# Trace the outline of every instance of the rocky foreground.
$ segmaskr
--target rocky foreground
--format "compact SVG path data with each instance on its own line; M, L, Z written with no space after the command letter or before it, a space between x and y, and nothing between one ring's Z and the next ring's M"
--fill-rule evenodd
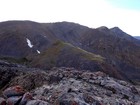
M73 68L67 68L63 67L59 68L54 68L50 70L45 71L37 69L29 68L23 67L25 66L15 65L10 65L7 63L2 63L2 65L5 64L3 67L0 67L0 95L1 93L0 101L0 105L140 105L140 88L139 86L135 86L132 84L128 82L120 80L110 77L104 73L102 72L93 72L81 70L80 71Z

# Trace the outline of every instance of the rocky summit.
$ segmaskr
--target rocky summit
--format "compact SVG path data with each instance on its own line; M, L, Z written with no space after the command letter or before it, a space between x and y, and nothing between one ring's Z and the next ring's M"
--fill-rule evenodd
M97 72L93 72L85 70L79 70L72 68L61 67L59 68L55 67L51 69L46 71L39 69L23 67L19 65L18 64L18 68L15 63L14 67L5 66L0 68L0 87L0 105L140 105L140 86L138 85L134 85L131 83L121 80L116 79L104 73L99 71Z

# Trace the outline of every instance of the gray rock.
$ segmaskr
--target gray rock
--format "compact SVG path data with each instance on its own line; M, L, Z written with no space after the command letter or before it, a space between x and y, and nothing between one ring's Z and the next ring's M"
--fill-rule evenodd
M130 105L138 102L139 100L140 95L136 87L133 85L127 82L109 77L103 73L99 72L97 73L87 72L72 70L69 69L68 71L63 68L64 69L59 68L58 70L56 67L54 72L53 69L50 73L51 75L55 75L59 74L63 75L63 78L58 82L57 83L55 82L51 84L46 84L39 88L37 88L32 92L36 94L35 95L34 97L41 97L38 99L42 99L53 105L70 105L74 103L74 104L79 105L94 105L98 104L109 105L122 105L120 104L126 105ZM76 75L78 75L78 79L77 77Z
M18 83L20 83L28 89L30 90L31 89L30 93L25 93L23 94L21 99L16 98L19 95L15 94L15 93L11 95L11 89L10 87L10 92L7 88L5 94L6 97L8 93L8 100L13 100L12 103L16 102L21 104L22 105L26 105L24 104L31 105L140 105L139 103L140 97L140 90L139 86L136 86L128 82L109 77L105 74L101 72L93 72L85 71L87 72L81 71L79 71L72 68L68 68L62 67L64 68L56 68L46 72L41 72L39 71L35 72L31 72L25 73L25 75L20 76L13 82ZM29 86L34 86L34 88L33 88ZM18 82L15 81L18 80ZM32 95L29 94L32 93ZM57 79L58 76L58 81Z
M123 94L125 98L129 97L127 98L132 98L133 97L133 93L131 92L131 88L129 87L124 86L120 84L112 79L105 79L101 81L101 85L106 88L110 90L114 93L121 94Z
M50 105L46 102L41 100L30 100L32 101L28 101L26 105Z
M22 98L22 96L12 96L14 97L9 97L6 101L8 105L18 105L20 102Z
M7 98L14 96L22 96L25 92L25 91L22 87L17 85L17 86L10 87L6 89L3 91L3 95Z
M0 97L0 105L6 105L6 100L4 98Z
M32 95L28 92L24 94L20 102L20 105L25 105L28 101L33 100L33 99Z

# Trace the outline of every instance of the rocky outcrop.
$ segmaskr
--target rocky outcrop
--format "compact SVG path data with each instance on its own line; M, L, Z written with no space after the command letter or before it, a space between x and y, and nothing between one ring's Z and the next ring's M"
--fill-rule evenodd
M139 100L140 98L139 90L136 87L129 83L121 80L119 80L109 77L105 74L101 72L95 72L97 73L79 71L69 68L56 68L58 69L51 70L51 71L49 75L54 76L61 78L57 82L53 82L53 83L48 85L44 85L41 87L37 88L31 92L35 93L34 94L34 97L38 99L42 99L46 101L52 105L94 105L92 104L99 105L106 105L110 104L113 105L120 104L127 105L136 104L140 104Z
M30 93L25 91L21 86L13 86L15 87L10 87L5 90L4 89L3 96L6 98L4 99L5 98L0 98L0 105L48 105L48 103L44 101L39 100L35 100Z
M28 72L28 74L24 74L20 75L17 77L20 81L20 82L16 79L14 79L14 83L12 80L11 82L12 86L6 89L2 92L4 97L0 97L0 102L4 104L9 102L14 104L11 105L139 105L140 103L140 88L139 86L135 86L132 84L128 82L110 77L104 73L102 72L93 72L82 70L80 71L73 68L64 68L66 67L56 68L56 67L46 72L41 72L44 74L40 76L45 79L40 79L39 75L36 76L32 75L33 76L29 75L30 73L40 73L38 72ZM41 85L36 85L33 84L38 83L37 77L40 81L41 83ZM29 79L26 78L35 78L32 83ZM25 82L23 86L22 84L22 80L23 81L29 81L29 85L28 86L28 82ZM28 87L32 85L35 87L33 88L28 89L30 88ZM21 76L23 78L18 78ZM45 82L41 82L41 81L42 80Z

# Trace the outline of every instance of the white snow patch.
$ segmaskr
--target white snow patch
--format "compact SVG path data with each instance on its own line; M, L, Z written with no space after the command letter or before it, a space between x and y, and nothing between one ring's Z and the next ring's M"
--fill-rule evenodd
M27 37L26 39L29 47L32 48L33 46L31 42Z
M40 53L40 51L38 50L36 50L39 55Z

